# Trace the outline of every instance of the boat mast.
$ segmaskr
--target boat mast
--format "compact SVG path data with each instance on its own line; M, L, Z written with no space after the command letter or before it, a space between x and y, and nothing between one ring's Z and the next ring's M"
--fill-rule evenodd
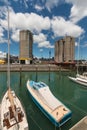
M7 7L8 12L7 10L8 14L8 63L7 76L7 80L8 78L7 83L7 87L10 88L10 39L9 26L9 8Z
M7 8L8 12L7 10L8 14L8 64L7 77L8 78L7 83L7 87L9 88L8 93L9 99L11 104L12 110L14 114L14 116L17 126L17 130L19 130L19 126L17 121L16 114L15 110L14 105L13 97L10 90L10 33L9 29L10 31L9 26L9 8L7 6Z
M79 74L79 56L80 52L79 54L80 44L80 37L79 35L78 44L78 56L77 69L77 74Z

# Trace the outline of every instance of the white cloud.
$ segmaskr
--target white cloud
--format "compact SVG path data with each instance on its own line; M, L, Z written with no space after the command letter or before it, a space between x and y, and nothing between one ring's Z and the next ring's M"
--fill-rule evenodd
M43 41L45 42L40 42L38 45L38 47L42 48L41 47L49 48L53 48L55 47L51 45L49 41Z
M5 38L1 37L0 38L0 43L7 43L7 40Z
M41 11L43 9L47 9L50 13L52 8L53 9L56 5L57 7L59 3L63 1L64 0L59 1L61 0L35 0L35 4L36 3L34 7L35 9Z
M51 24L52 24L52 29L54 33L55 37L58 36L63 36L68 35L76 37L80 36L84 31L80 26L74 24L70 21L65 21L65 19L61 17L53 17Z
M32 30L31 31L40 33L42 30L48 30L50 27L50 19L48 17L44 17L34 13L29 13L31 14L27 13L23 14L24 13L18 13L16 14L12 12L10 15L11 15L11 24L12 28L28 29Z
M40 11L44 9L44 7L42 6L40 6L36 4L35 7L36 10Z
M4 37L4 30L0 25L0 43L7 43L7 39L5 38Z
M59 0L47 0L45 4L47 9L48 9L50 12L52 8L56 6L58 6Z
M1 51L0 52L0 58L6 58L6 53Z
M0 25L0 37L4 36L3 35L3 31L4 31L2 27Z
M19 42L19 31L21 30L17 30L13 32L11 37L15 42Z
M32 32L36 32L39 33L43 30L48 30L50 27L50 21L49 17L44 17L35 13L15 13L11 8L10 10L10 15L9 13L10 17L10 28L13 29L28 29L32 31ZM7 29L7 15L5 11L5 14L2 15L6 18L2 19L0 19L1 23L1 26L5 29ZM4 11L3 9L1 13Z
M9 12L10 20L9 18L10 27L12 34L12 38L14 41L18 41L19 37L18 39L18 30L27 29L28 29L34 34L38 34L43 30L49 30L50 26L50 21L49 17L44 17L34 13L24 13L26 14L20 13L15 13L12 9L11 7L10 9L10 14ZM0 23L1 27L5 30L7 30L7 15L6 8L4 8L4 10L2 8L1 13L2 15L0 19ZM4 34L2 33L1 33L0 36ZM3 12L5 13L3 14L2 12ZM3 17L5 18L2 18ZM5 12L4 11L5 10Z
M71 12L70 17L71 21L75 23L82 19L83 18L87 16L87 0L82 1L84 0L64 0L68 3L71 3L73 5L71 9Z
M47 39L46 35L45 35L42 33L38 34L40 35L34 35L34 42L39 43L45 41Z
M78 42L75 42L75 46L78 46Z
M47 41L47 36L42 33L38 34L40 35L34 35L34 43L37 43L39 48L43 47L48 48L53 48L55 47L51 45L49 41Z
M41 15L39 15L35 13L15 13L11 7L10 9L10 27L12 34L11 33L11 38L15 41L19 41L19 30L25 29L29 30L28 29L33 33L34 37L34 43L35 41L38 45L38 47L41 47L52 48L54 47L50 45L52 44L48 41L47 37L48 39L47 35L43 34L42 31L44 30L49 32L50 31L52 31L53 32L55 37L61 36L65 36L66 34L69 35L77 37L83 33L84 31L81 27L75 24L70 21L66 21L63 17L56 17L56 16L51 19L48 17L44 17ZM7 15L6 8L3 9L5 10L2 9L0 14L2 14L2 15L0 19L0 23L1 27L3 30L7 30ZM4 34L3 31L0 30L0 36L1 38ZM2 13L3 12L5 13ZM51 30L50 29L51 27Z

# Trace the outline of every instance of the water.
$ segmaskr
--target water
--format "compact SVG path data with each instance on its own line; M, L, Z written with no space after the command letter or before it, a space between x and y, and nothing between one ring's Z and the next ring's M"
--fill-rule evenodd
M68 130L81 119L85 116L87 115L87 100L86 102L87 96L87 88L83 87L80 85L73 82L68 79L68 75L73 74L71 75L76 75L71 73L65 72L50 72L50 78L49 76L49 72L21 72L21 81L20 78L20 72L11 72L11 87L14 91L15 90L16 95L19 97L24 107L26 112L29 125L29 129L32 130L59 130L59 129L59 128L56 128L43 114L37 107L33 102L29 95L27 90L26 87L26 83L28 79L38 81L42 81L49 85L50 88L53 94L69 108L72 112L72 119L70 120L65 124L61 127L60 130L64 130ZM0 100L3 95L7 88L6 89L7 80L7 76L6 72L0 72Z

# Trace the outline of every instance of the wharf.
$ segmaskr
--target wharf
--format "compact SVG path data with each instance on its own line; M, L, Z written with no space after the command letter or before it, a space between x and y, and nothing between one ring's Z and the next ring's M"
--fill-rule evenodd
M86 116L82 119L70 129L68 130L87 130L87 116Z
M39 65L35 65L33 64L29 65L15 64L11 64L10 67L10 71L21 71L19 72L24 71L36 71L34 72L39 71L68 71L68 69L63 69L63 68L56 65L47 64ZM3 71L1 72L6 71L7 71L7 66L8 68L7 64L3 64L5 65L0 65L0 72Z
M0 105L0 130L1 130L1 103Z

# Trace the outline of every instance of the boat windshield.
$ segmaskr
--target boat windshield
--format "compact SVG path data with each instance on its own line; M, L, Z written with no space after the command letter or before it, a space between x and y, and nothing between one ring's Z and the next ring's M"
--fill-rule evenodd
M36 81L33 85L33 86L35 89L39 89L47 86L45 85L47 84L42 83L44 82L40 82L36 83Z

